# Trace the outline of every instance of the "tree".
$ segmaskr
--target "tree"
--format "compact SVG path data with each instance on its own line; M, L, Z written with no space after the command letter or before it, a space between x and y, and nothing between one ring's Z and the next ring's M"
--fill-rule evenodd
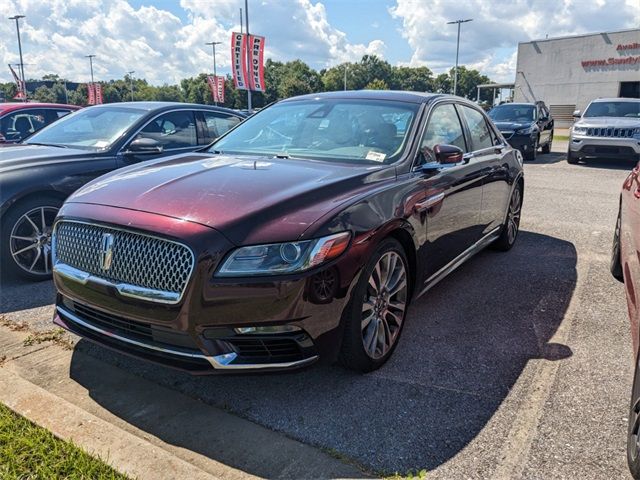
M387 90L390 88L389 87L385 81L380 79L374 79L365 86L365 89L372 90Z
M394 89L407 91L430 92L434 90L434 80L431 70L426 67L395 67L393 70L391 87Z
M45 86L40 86L42 87L37 88L32 97L36 101L44 103L56 103L57 99L55 94L49 87Z

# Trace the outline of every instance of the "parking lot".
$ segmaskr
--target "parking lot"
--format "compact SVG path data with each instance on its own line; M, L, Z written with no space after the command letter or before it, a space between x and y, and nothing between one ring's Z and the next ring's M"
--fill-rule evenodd
M596 162L585 165L568 165L564 160L567 146L556 142L555 151L525 165L525 194L520 236L516 247L508 253L484 251L413 304L397 351L384 368L364 376L336 367L316 367L297 373L283 375L221 376L197 378L133 360L80 340L75 349L217 407L354 462L370 473L427 469L431 478L628 478L624 444L633 359L623 287L609 275L608 264L620 186L632 164L620 162ZM51 282L35 284L13 283L2 285L1 311L9 322L27 322L32 329L51 329L53 290ZM70 368L70 376L90 392L92 399L115 412L119 411L100 387L101 379L84 368L77 354ZM156 435L155 426L145 425L139 416L122 417ZM205 447L187 443L183 443L204 453Z

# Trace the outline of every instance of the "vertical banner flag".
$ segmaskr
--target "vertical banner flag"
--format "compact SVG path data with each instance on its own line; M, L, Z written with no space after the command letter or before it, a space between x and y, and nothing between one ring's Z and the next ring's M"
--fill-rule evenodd
M249 37L250 59L251 64L249 70L248 77L250 89L254 91L265 92L264 77L264 68L263 61L265 42L265 37L250 35Z
M236 89L244 90L248 90L247 75L247 53L246 55L247 42L246 35L244 34L233 32L231 40L231 52L233 76Z
M17 99L25 99L26 97L26 92L25 83L20 80L15 71L12 67L13 66L9 65L10 70L15 81L18 90L17 94L12 98Z
M103 102L103 98L102 87L100 83L94 83L95 99L95 104L102 104Z
M94 84L92 83L87 83L88 99L87 104L90 105L95 105L96 103L96 97L95 93Z
M214 102L220 103L224 103L225 99L224 94L224 76L207 76L207 81L213 97Z

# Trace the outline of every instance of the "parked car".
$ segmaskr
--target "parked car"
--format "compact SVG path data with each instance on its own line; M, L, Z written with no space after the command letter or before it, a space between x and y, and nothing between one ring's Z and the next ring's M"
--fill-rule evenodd
M636 479L640 479L640 358L639 354L640 320L640 209L640 162L631 172L624 181L620 198L619 209L614 234L611 261L611 272L615 278L624 283L626 298L630 320L635 362L634 376L628 420L627 451L627 459L631 472Z
M422 295L463 262L488 245L507 251L514 245L518 232L524 183L521 154L510 147L478 106L459 97L405 92L361 91L316 94L287 99L261 110L202 151L132 166L99 178L72 194L60 211L54 230L54 280L58 290L54 323L81 336L126 353L199 374L221 371L284 370L305 366L321 358L329 362L339 359L353 370L368 371L381 367L396 347L412 297Z
M526 160L535 160L539 148L545 153L550 153L552 145L554 130L554 121L546 105L541 100L534 103L505 103L495 107L488 112L489 116L511 146L520 150Z
M31 281L51 278L50 237L54 219L65 198L88 181L107 172L153 158L192 151L210 143L242 120L241 115L226 109L211 106L164 102L134 102L99 105L83 109L61 119L29 137L26 142L3 150L0 156L0 267L4 275L19 275Z
M0 103L0 146L19 142L26 137L52 123L62 117L81 108L79 106L71 105L47 103Z
M602 158L640 160L640 99L626 98L604 98L592 101L582 115L578 109L574 113L574 117L578 119L571 129L567 158L568 163L576 163L580 160L597 157Z

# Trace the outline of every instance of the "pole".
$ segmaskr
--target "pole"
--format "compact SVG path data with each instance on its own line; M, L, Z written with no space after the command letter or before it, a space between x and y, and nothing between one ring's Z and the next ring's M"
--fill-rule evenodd
M459 60L460 33L461 31L461 23L471 22L474 19L468 19L464 20L460 19L455 21L447 22L447 24L457 24L457 37L456 56L454 76L454 84L453 95L457 95L458 66Z
M68 95L67 82L65 78L64 82L65 98L65 103L68 104L69 104Z
M16 15L8 19L15 20L16 24L17 36L18 40L19 52L20 63L21 81L22 81L21 90L23 90L23 102L27 102L26 81L24 71L24 67L22 51L21 44L21 39L19 27L19 19L26 17L23 15Z
M134 90L132 74L136 72L134 71L130 71L126 73L129 75L130 84L131 98L132 103L134 100Z
M249 21L248 0L245 0L245 21L247 40L247 73L249 78L250 73L251 65L251 49L249 43L249 31ZM251 83L248 77L247 79L247 106L250 114L252 107L252 94L250 85Z
M96 55L92 54L84 56L87 58L89 58L90 63L91 81L92 85L94 82L94 75L93 71L92 60Z
M240 15L240 32L242 35L243 31L243 12L242 8L239 9Z
M344 89L346 92L347 88L347 74L348 64L345 63L344 76Z

